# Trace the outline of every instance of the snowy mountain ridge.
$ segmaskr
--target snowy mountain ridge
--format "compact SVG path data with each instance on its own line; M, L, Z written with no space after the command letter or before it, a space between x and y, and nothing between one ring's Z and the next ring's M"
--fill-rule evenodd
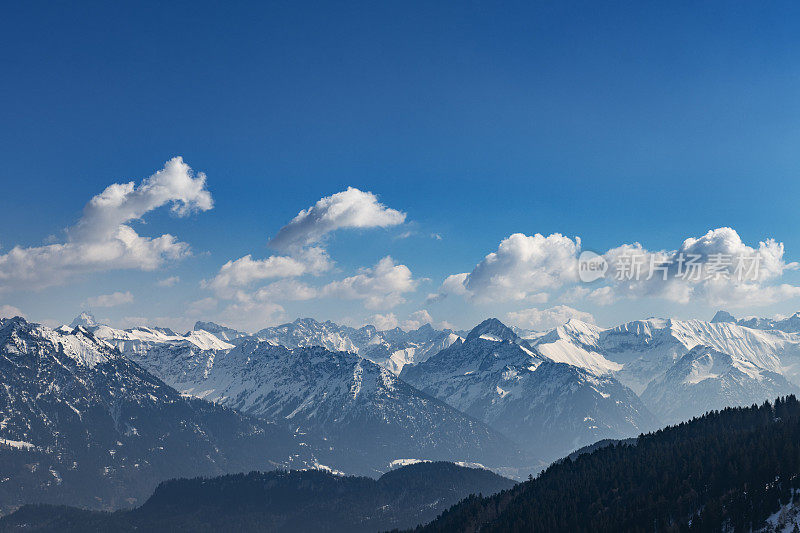
M250 418L212 403L185 397L82 326L55 330L17 318L0 320L0 378L3 393L0 397L0 457L4 474L0 489L0 514L19 503L46 502L110 508L134 504L149 495L159 481L176 476L210 475L247 469L268 469L308 463L312 455L297 447L294 437L286 430L268 422Z
M371 325L355 328L339 325L330 321L320 322L310 318L299 318L293 322L263 329L250 336L237 331L238 336L231 336L227 340L235 344L240 343L247 339L255 339L290 348L318 346L333 351L344 351L357 354L398 374L406 364L420 362L457 341L461 337L451 330L436 330L428 323L415 330L407 331L400 328L380 330ZM194 331L203 330L214 333L235 331L212 323L197 323Z
M289 348L249 338L232 349L221 351L193 351L179 347L157 349L146 354L131 353L132 358L184 394L210 400L247 414L282 424L304 434L307 442L315 442L320 450L322 462L343 471L367 474L385 471L394 459L420 456L426 459L477 462L496 469L520 468L524 462L517 447L504 437L484 424L419 391L383 367L350 352L333 352L322 347Z
M710 322L695 320L653 319L635 321L605 329L572 321L537 339L534 344L541 352L559 360L594 370L606 370L639 393L655 378L662 375L678 360L696 346L708 346L742 361L747 361L761 369L783 374L792 381L800 382L800 335L781 331L752 329L732 322Z
M553 458L603 438L620 438L633 436L657 426L656 420L633 392L610 376L596 373L588 369L556 361L547 356L495 319L489 319L475 327L462 342L456 343L420 364L406 367L400 374L401 378L464 412L481 420L514 439L540 451L546 457Z

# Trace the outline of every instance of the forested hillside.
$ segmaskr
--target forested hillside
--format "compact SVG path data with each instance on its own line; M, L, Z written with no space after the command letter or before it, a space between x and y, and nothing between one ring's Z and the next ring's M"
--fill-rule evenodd
M399 528L408 528L431 520L449 506L472 493L491 494L513 486L514 482L483 469L467 468L450 463L438 462L413 464L386 473L377 480L365 477L341 476L317 470L239 474L211 478L181 479L162 483L144 505L134 510L108 513L64 507L40 505L25 506L15 513L0 520L0 531L75 532L97 531L200 532L236 531L241 532L289 531L296 532L371 532Z
M471 496L446 512L422 530L427 532L460 531L572 531L612 532L625 531L747 531L764 527L766 520L784 505L800 504L800 403L793 395L763 405L712 412L688 422L639 437L635 442L610 445L553 465L536 478L492 497Z

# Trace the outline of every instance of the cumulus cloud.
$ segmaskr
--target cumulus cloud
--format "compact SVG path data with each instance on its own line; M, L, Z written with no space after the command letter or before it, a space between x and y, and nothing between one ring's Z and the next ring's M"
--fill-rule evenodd
M590 313L578 310L565 305L559 305L547 309L541 310L534 308L525 309L507 313L506 318L509 323L520 328L541 331L551 329L561 325L572 319L576 319L585 322L595 324L594 316Z
M163 168L136 186L134 182L112 184L101 193L92 198L85 207L82 218L68 233L80 240L100 240L108 238L114 234L119 226L133 220L139 219L148 212L168 204L172 213L178 216L185 216L194 211L208 211L214 206L210 192L206 190L206 176L202 173L195 175L181 157L175 157L167 162Z
M375 314L367 319L367 324L375 325L375 328L381 331L386 330L393 329L399 326L399 321L397 317L394 313L388 313L386 314Z
M478 302L491 302L524 300L530 298L541 303L547 298L547 292L577 281L577 268L576 258L580 248L580 238L574 240L557 233L547 236L536 234L532 236L516 233L503 240L496 251L487 255L471 272L451 275L444 282L439 293L429 300L440 299L449 294L457 294L464 295Z
M117 292L100 295L86 299L86 305L90 307L112 307L134 302L134 297L132 293L128 291L124 292Z
M230 295L235 289L245 287L257 281L273 278L285 278L301 276L307 274L317 275L330 269L332 264L325 250L318 247L297 250L292 256L271 256L262 260L253 259L250 254L233 261L229 261L223 265L218 273L212 280L204 282L204 286L212 289L222 296Z
M220 320L227 325L239 329L247 331L254 331L281 323L286 320L286 314L284 309L281 305L270 302L258 302L250 300L248 301L231 303L223 309L220 315Z
M424 325L432 323L433 319L427 310L422 309L414 312L409 315L407 319L401 322L394 313L380 314L375 314L367 319L367 323L373 325L379 330L386 330L398 327L406 331L415 330Z
M313 206L301 211L288 224L281 228L274 238L269 242L270 246L278 250L288 250L317 243L330 233L338 229L353 228L383 228L402 224L405 220L406 214L381 204L373 193L363 191L349 186L347 190L322 198Z
M155 209L168 205L175 216L185 216L194 211L206 211L213 207L211 194L206 190L206 176L200 172L196 174L179 156L168 161L162 169L137 185L133 182L112 184L101 193L91 199L84 208L82 216L75 225L67 229L65 242L33 247L16 246L7 253L0 255L0 289L39 288L61 284L74 275L118 269L154 270L169 260L177 260L189 254L189 245L168 234L155 237L140 236L129 224Z
M253 296L255 300L262 301L300 301L309 300L317 297L318 293L317 289L302 282L294 279L287 279L274 282L258 289Z
M366 308L373 309L391 308L405 301L403 295L414 290L418 283L405 265L395 264L391 257L384 258L371 268L362 268L353 276L314 287L298 279L309 275L318 276L331 270L334 264L324 246L325 237L332 232L341 229L390 227L403 224L406 214L381 204L373 193L350 187L347 190L322 198L312 206L302 211L278 232L268 244L281 253L262 259L255 259L249 255L225 263L214 277L202 283L203 287L213 290L217 298L232 301L223 313L253 312L261 316L259 322L269 321L283 315L283 309L278 302L299 301L328 297L363 301Z
M158 286L163 287L171 287L177 284L180 280L181 279L177 276L172 276L159 280L157 283Z
M25 318L27 317L20 309L14 306L6 304L0 304L0 318L12 318L18 316Z
M753 246L746 245L734 229L724 227L711 230L699 237L686 238L675 250L649 250L639 243L623 244L608 250L601 256L608 264L607 275L590 284L581 284L577 275L578 255L581 250L581 241L556 234L547 236L515 234L502 241L496 251L489 254L470 272L450 275L443 282L438 293L429 295L428 302L435 302L449 295L460 295L476 302L526 301L541 304L549 300L556 290L561 290L560 300L566 302L584 301L599 305L608 305L620 300L652 297L679 303L701 302L707 305L731 307L765 305L800 296L800 287L779 282L786 271L798 268L798 263L785 261L784 244L769 238Z
M415 291L420 281L413 279L411 271L406 265L396 263L389 255L381 259L373 268L362 268L358 274L338 281L334 281L324 286L321 295L346 299L363 300L366 308L373 309L390 308L405 302L403 295Z
M427 310L422 309L414 312L405 320L401 326L403 329L408 331L417 329L426 324L433 324L433 318Z
M747 246L733 228L725 227L708 231L704 236L686 238L676 251L650 251L638 243L623 245L608 251L604 256L610 266L611 285L589 293L600 304L624 298L656 297L680 303L699 301L715 306L725 305L730 307L764 305L800 296L800 287L775 283L788 270L796 269L798 264L785 262L784 245L773 239L762 241L755 247Z

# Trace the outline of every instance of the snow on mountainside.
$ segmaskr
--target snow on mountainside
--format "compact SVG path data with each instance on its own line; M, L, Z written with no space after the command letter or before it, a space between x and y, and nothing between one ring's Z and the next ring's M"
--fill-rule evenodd
M699 320L648 319L631 322L610 329L602 329L572 321L536 339L535 346L543 355L597 372L611 374L641 395L645 405L665 423L672 423L700 414L706 410L731 405L745 405L766 400L796 390L794 386L800 383L800 335L775 329L763 330L742 326L729 313L719 312L710 323ZM714 370L704 374L698 373L710 364ZM695 376L693 382L686 381L684 374Z
M741 360L746 360L762 369L783 374L791 381L800 382L800 335L777 331L766 331L747 328L731 322L710 322L695 320L651 319L630 322L607 330L585 325L592 329L581 328L578 335L573 332L573 321L536 340L536 347L543 353L556 359L597 371L605 370L640 394L652 380L663 375L682 357L697 345L708 346Z
M370 360L398 374L406 364L420 362L450 345L461 337L449 330L439 331L427 324L408 332L398 328L381 331L369 324L358 329L339 325L329 321L321 322L306 317L287 324L263 329L253 335L254 338L290 348L320 346L332 351L348 351Z
M380 331L373 326L353 328L307 318L265 329L251 335L209 322L198 322L193 330L182 336L168 329L143 327L121 330L98 324L87 314L75 321L181 391L260 416L293 424L324 444L342 470L350 466L344 448L360 449L369 467L358 472L382 470L386 461L418 456L413 446L426 446L435 459L466 460L483 439L499 438L485 426L459 434L470 425L457 417L463 413L477 419L543 457L552 458L599 439L627 437L656 426L655 412L666 423L697 412L703 406L741 405L770 398L800 382L800 335L771 327L763 330L746 327L728 313L718 313L713 321L658 319L638 320L607 329L575 320L526 340L496 319L486 320L467 333L436 330L428 324L410 332L398 328ZM343 428L355 433L370 420L383 419L388 429L371 445L350 441ZM710 356L713 370L691 384L682 377L688 364L684 358L698 346L717 353L691 362L698 370L706 367ZM445 420L452 446L430 436L439 417ZM430 404L429 393L454 409L442 412L443 404ZM381 445L392 454L375 451ZM348 391L360 391L351 398Z
M598 342L602 328L572 318L566 323L535 339L534 344L543 355L554 361L565 363L589 370L601 374L615 372L622 369L622 365L609 360L597 351Z
M79 326L83 326L87 328L90 328L98 325L93 315L87 312L83 312L75 318L68 327L70 330Z
M0 513L19 503L46 502L105 508L132 505L149 495L158 482L171 477L206 475L290 465L290 459L297 454L293 436L279 427L200 400L187 399L82 326L55 330L17 318L0 320L0 443L0 472Z
M226 341L233 341L240 338L249 337L250 334L240 331L211 322L196 321L192 331L205 331L212 334L221 340Z
M284 423L304 434L308 442L315 442L321 447L321 462L350 473L373 474L387 469L394 459L408 457L419 457L425 459L478 462L493 468L524 466L524 461L512 443L482 423L419 391L376 364L351 353L330 351L320 347L290 349L251 339L228 351L210 352L187 351L177 348L132 357L184 393L214 401L251 415Z
M652 379L664 374L673 364L695 346L704 345L749 361L764 369L776 372L781 372L781 354L792 356L800 354L800 339L790 337L781 331L776 334L746 328L730 323L713 323L697 320L680 321L676 320L649 319L628 323L602 332L599 341L600 352L607 358L624 366L616 375L622 382L641 392Z
M193 330L184 335L177 334L171 330L163 328L138 327L125 330L116 329L105 325L89 328L95 336L107 342L125 354L143 354L156 347L170 346L201 350L224 350L230 349L235 346L220 339L210 332L203 330Z
M695 347L675 363L664 375L653 380L642 394L642 400L666 423L678 423L712 410L732 406L746 406L781 396L800 393L800 389L780 374L762 368L745 359L720 352L703 345Z
M725 311L718 311L711 322L733 322L739 325L754 329L771 330L778 330L790 333L796 333L800 332L800 311L788 317L782 318L770 318L748 317L737 320L734 316Z
M655 427L657 422L633 392L609 376L600 376L586 369L552 361L496 319L490 319L476 326L463 342L458 342L422 363L404 368L401 377L424 391L441 399L460 410L483 421L534 451L550 459L601 439L629 437Z

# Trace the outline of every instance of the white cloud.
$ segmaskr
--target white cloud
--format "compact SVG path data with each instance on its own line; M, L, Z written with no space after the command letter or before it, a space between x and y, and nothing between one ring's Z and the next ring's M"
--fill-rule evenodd
M547 303L550 295L547 293L535 293L527 296L526 301L533 303L540 304Z
M414 312L405 320L401 326L406 331L414 330L426 324L433 324L433 318L427 310L422 309Z
M430 304L450 295L460 295L477 302L529 301L537 304L549 301L556 290L562 290L560 300L566 302L586 301L598 305L609 305L622 299L657 298L679 303L701 302L707 305L733 307L766 305L800 296L800 287L778 282L786 271L797 269L799 264L785 261L783 244L771 238L748 247L733 228L724 227L708 231L704 236L686 238L677 250L648 250L639 243L623 244L607 251L602 255L609 265L605 278L587 285L579 284L577 273L578 256L581 246L580 238L570 239L559 234L527 236L519 233L512 235L500 243L497 251L489 254L471 272L450 275L445 279L438 293L429 295L427 300ZM719 266L719 257L733 258L729 276L714 276L714 265ZM700 276L685 277L686 266L680 259L693 258ZM738 260L745 266L737 274Z
M14 306L6 304L0 304L0 318L12 318L16 316L20 316L24 318L28 317L18 308Z
M211 195L205 188L206 179L203 173L194 174L191 169L179 156L168 161L164 168L135 186L133 182L112 184L88 202L79 221L66 231L66 242L34 247L15 247L5 254L0 255L0 289L39 288L61 284L74 275L118 269L154 270L166 261L179 259L189 254L189 245L168 234L150 238L138 235L128 223L140 219L148 212L169 204L173 213L178 216L184 216L194 211L206 211L213 207Z
M86 301L86 305L90 307L112 307L134 302L134 297L132 293L128 291L124 292L118 292L120 291L109 294L105 294L88 298Z
M247 255L234 261L229 261L223 265L218 273L212 280L204 282L204 286L212 289L222 296L229 296L234 289L248 286L254 282L272 278L284 278L301 276L307 274L317 275L330 269L332 264L325 250L318 247L313 247L302 250L298 250L291 256L271 256L262 260L254 260L251 255Z
M159 280L157 283L158 286L163 287L171 287L177 284L180 280L179 276L172 276Z
M281 305L269 302L246 301L233 303L227 306L220 314L220 321L225 324L235 328L247 331L254 331L258 330L281 323L286 319L286 313Z
M587 312L581 311L565 305L558 305L548 309L540 310L536 308L531 308L507 313L506 318L509 323L520 328L541 331L547 330L562 325L571 319L575 319L589 323L594 324L595 320L593 315Z
M797 263L787 263L784 258L784 244L771 239L760 242L757 247L747 246L733 228L723 227L709 231L699 238L688 237L676 251L650 251L638 243L622 245L603 254L610 266L611 285L594 291L589 295L598 303L607 303L624 298L655 297L684 304L700 301L712 306L740 307L765 305L800 296L800 287L784 284L773 284L788 270L797 269ZM722 265L726 273L715 271Z
M586 297L587 300L598 305L610 305L616 301L617 297L612 287L606 286L589 291Z
M365 307L371 309L390 308L405 302L403 294L415 291L420 281L413 279L411 271L406 265L396 264L389 255L381 259L373 268L362 268L358 274L339 281L332 282L323 287L321 295L348 299L363 300Z
M318 296L318 290L315 288L297 280L291 279L287 279L274 282L258 289L253 295L256 300L265 302L270 301L301 301L313 299Z
M363 268L355 275L317 288L294 278L310 275L318 276L332 268L333 264L324 247L324 237L337 229L387 227L402 224L405 220L405 214L381 204L374 194L351 187L346 190L321 199L312 206L302 211L280 230L270 242L270 246L284 253L257 260L250 255L225 263L213 279L203 281L202 286L213 290L218 298L232 301L222 313L232 316L236 313L255 313L261 325L283 316L284 311L278 302L299 301L322 297L362 300L367 308L376 309L392 307L404 301L403 294L414 290L419 282L412 278L410 270L404 265L396 265L390 257L383 258L374 268ZM265 285L258 286L266 280L277 280Z
M194 211L207 211L213 207L212 195L206 189L206 177L202 172L194 176L190 167L179 156L167 161L164 168L143 181L137 186L132 182L122 184L116 183L109 186L101 193L92 198L85 207L82 218L68 233L80 240L94 241L107 239L112 236L120 225L140 218L148 212L165 205L170 204L172 212L178 216L185 216Z
M432 293L427 296L426 303L435 303L443 300L450 295L463 296L468 296L469 292L465 286L465 281L469 275L469 273L451 274L445 279L440 288L438 293Z
M451 275L444 282L436 299L451 294L466 295L478 302L493 302L523 300L529 298L540 302L548 296L545 291L552 290L577 281L576 258L580 248L580 238L573 240L560 234L553 234L546 237L540 234L529 236L520 233L516 233L503 240L496 251L489 254L469 273Z
M368 318L366 324L374 325L376 329L382 331L396 328L399 324L399 321L394 313L388 313L386 314L375 314Z
M311 245L320 241L328 234L338 229L388 227L402 224L406 217L405 213L390 208L380 203L375 195L349 186L347 190L322 198L313 206L299 212L290 223L283 227L269 243L271 247L280 250L289 250L299 247Z
M366 324L372 324L379 330L386 330L398 327L406 331L415 330L426 324L433 323L433 319L427 310L422 309L411 313L407 319L401 322L394 313L380 314L375 314L368 318Z

